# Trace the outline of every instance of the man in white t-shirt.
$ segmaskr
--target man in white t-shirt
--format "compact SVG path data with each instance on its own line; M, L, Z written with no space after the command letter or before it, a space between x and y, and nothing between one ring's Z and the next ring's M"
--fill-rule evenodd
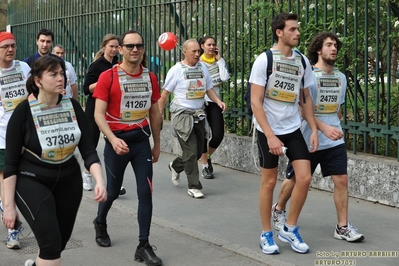
M260 236L260 247L265 254L274 254L279 253L279 248L274 242L270 219L274 188L276 183L279 157L285 154L292 162L296 175L296 183L292 193L292 199L286 222L279 232L278 238L285 243L289 243L296 252L303 253L309 252L309 248L299 234L297 223L300 213L306 199L311 179L309 152L315 152L318 147L318 141L317 128L313 111L313 106L308 87L313 84L313 74L309 61L305 56L294 51L299 42L299 28L297 14L281 13L273 19L272 26L273 35L277 43L271 50L273 54L273 60L272 73L267 77L268 58L265 52L258 56L253 65L249 82L251 83L251 102L257 133L261 172L262 176L259 193L259 206L262 225L262 232ZM298 104L302 106L304 120L308 122L311 131L309 147L306 143L300 130L301 122Z
M67 82L65 90L65 95L70 98L75 98L73 99L78 100L78 90L76 82L77 81L77 77L74 69L71 63L67 61L65 61L64 57L65 53L65 49L62 45L58 44L56 44L52 50L52 54L56 55L64 59L66 67L66 72Z
M1 200L4 196L3 173L5 162L5 139L8 122L14 109L19 103L27 98L28 94L26 87L26 83L30 70L29 65L24 62L15 60L17 46L13 34L9 32L0 32L0 98L1 96L0 105L0 179L1 187L0 212L3 212L3 208L5 209L11 205ZM14 228L8 228L8 236L6 240L6 246L10 249L18 249L21 247L18 236L23 227L17 227L14 223Z
M199 62L201 50L197 40L191 39L184 42L183 47L184 60L177 63L168 71L163 88L161 99L158 101L161 113L164 109L167 101L171 92L173 92L174 98L170 105L170 111L172 114L172 127L182 149L182 156L177 157L174 161L169 164L169 168L172 173L172 181L174 185L179 185L180 181L180 173L185 170L188 180L188 196L195 198L201 198L205 195L201 192L202 186L199 177L198 161L202 154L204 144L205 128L204 96L206 95L221 108L223 113L226 107L224 102L221 101L214 90L212 80L207 68L203 63Z

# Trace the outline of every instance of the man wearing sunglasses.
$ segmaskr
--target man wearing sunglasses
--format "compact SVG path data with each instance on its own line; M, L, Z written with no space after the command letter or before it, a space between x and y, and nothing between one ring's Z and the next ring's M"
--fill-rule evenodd
M194 39L190 39L184 42L183 47L184 60L176 64L168 71L163 88L164 88L159 102L161 113L164 108L171 92L175 94L170 106L170 111L172 114L173 135L177 137L182 150L182 156L177 157L168 167L172 173L172 181L175 186L179 185L180 181L180 173L185 171L188 181L188 196L195 198L203 198L204 194L201 192L202 186L199 177L198 161L202 155L204 143L205 125L204 97L206 95L224 111L226 107L224 102L219 99L216 93L213 89L213 84L207 66L199 61L201 53L199 43Z
M107 231L107 223L106 218L114 200L118 198L122 184L126 167L130 161L133 168L136 180L138 196L138 207L139 243L134 256L135 260L144 261L146 265L152 265L157 266L162 265L162 261L154 252L152 247L149 243L149 236L152 213L152 187L153 163L157 162L160 154L160 131L162 118L157 103L160 97L159 87L156 76L145 67L145 48L143 39L140 33L136 31L130 30L121 35L121 44L119 51L123 58L122 63L116 65L110 69L103 72L100 76L93 95L96 100L94 116L97 124L105 136L104 160L107 177L107 187L108 197L106 201L99 204L97 216L93 221L96 233L96 242L99 246L108 247L112 244ZM151 150L149 139L151 133L154 145ZM151 123L148 122L147 113L149 118Z

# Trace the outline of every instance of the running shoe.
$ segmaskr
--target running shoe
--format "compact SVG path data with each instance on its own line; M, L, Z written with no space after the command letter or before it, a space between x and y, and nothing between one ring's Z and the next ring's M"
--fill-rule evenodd
M263 253L268 254L278 254L279 252L279 248L275 243L273 237L273 232L271 231L267 232L263 232L260 236L260 248L261 248Z
M203 198L204 196L204 194L200 191L202 190L196 189L188 189L188 194L190 197L197 198Z
M284 225L286 221L286 212L283 210L278 210L276 209L277 203L276 203L272 206L272 210L271 212L272 216L272 220L273 228L277 231L279 231Z
M299 233L299 228L297 225L292 231L288 231L288 228L284 225L280 230L278 236L279 239L283 242L291 244L292 249L297 252L300 253L305 253L309 252L309 246L305 243L303 241Z
M84 170L82 173L83 184L83 188L85 191L89 191L93 190L92 177L93 176L89 173L86 173Z
M162 265L162 261L159 257L158 258L154 252L155 249L156 251L156 247L154 246L152 246L148 243L146 243L143 247L139 248L138 246L135 253L135 261L143 262L147 265L152 266L160 266Z
M339 228L338 225L336 225L334 233L334 238L342 240L345 240L349 242L359 242L363 240L365 235L358 233L358 229L352 225L353 224L348 223L348 226Z
M169 169L172 173L171 179L173 184L176 186L178 186L180 183L180 174L176 172L172 166L173 162L170 162L169 166L168 164Z
M209 167L206 167L202 169L202 177L206 179L213 179L214 177L213 175L209 169Z

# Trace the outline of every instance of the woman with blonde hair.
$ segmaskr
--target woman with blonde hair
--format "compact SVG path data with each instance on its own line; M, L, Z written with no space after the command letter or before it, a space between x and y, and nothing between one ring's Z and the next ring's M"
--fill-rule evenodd
M88 119L94 145L97 147L100 135L100 131L94 119L95 100L92 96L97 84L98 79L101 73L109 69L114 65L118 63L118 58L117 54L120 43L118 35L112 34L106 34L103 38L101 48L96 54L87 72L85 79L83 88L85 93L88 97L86 103L85 113ZM93 190L92 177L89 171L86 169L82 172L83 184L83 189L87 191Z

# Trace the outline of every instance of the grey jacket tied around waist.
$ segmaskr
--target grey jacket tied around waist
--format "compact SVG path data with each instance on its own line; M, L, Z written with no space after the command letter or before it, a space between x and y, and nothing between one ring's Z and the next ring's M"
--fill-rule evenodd
M191 133L195 123L201 120L206 118L206 114L203 109L190 109L179 105L172 101L170 105L170 112L172 113L171 122L172 130L172 134L175 138L178 136L185 141L187 141Z

